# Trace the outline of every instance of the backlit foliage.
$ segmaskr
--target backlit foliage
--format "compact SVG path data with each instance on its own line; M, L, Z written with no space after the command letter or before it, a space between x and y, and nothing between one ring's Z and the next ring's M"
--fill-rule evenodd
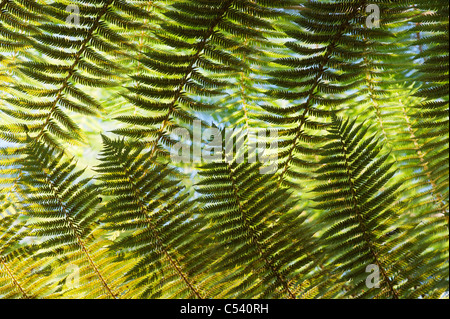
M448 46L449 6L447 0L156 0L0 0L0 298L448 298L448 189ZM277 131L278 165L274 174L261 174L262 164L250 161L251 138L244 136L244 159L219 152L215 162L175 163L169 154L179 140L176 129L187 129L192 137L197 123L207 128ZM368 266L377 267L380 281L377 287L368 284ZM379 25L370 21L373 5L380 9ZM208 144L207 135L200 145L189 145L190 149Z

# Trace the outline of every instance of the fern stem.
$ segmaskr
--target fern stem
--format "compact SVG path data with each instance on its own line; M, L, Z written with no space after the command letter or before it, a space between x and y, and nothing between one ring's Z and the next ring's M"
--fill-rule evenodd
M106 14L109 7L114 0L110 0L105 3L101 10L98 14L92 26L89 30L80 48L75 55L75 59L68 71L68 75L64 79L62 84L60 88L57 92L57 96L53 102L52 107L40 131L34 139L38 141L45 132L45 130L49 123L57 107L57 103L59 102L62 97L63 92L69 84L68 80L69 81L73 74L81 59L82 55L86 49L89 42L92 38L94 33L97 29L100 21L102 17Z
M247 108L248 104L247 99L247 95L245 91L245 84L244 79L245 81L245 76L244 72L241 72L240 83L240 88L242 103L242 109L244 113L245 125L246 130L248 133L250 129L249 122L248 110Z
M369 91L369 98L374 109L379 125L387 144L391 145L390 139L388 138L381 113L380 105L379 104L375 97L373 79L368 69L366 69L366 75L367 87ZM367 65L368 61L367 57L364 57L364 61ZM366 49L367 51L367 46Z
M8 275L12 281L15 287L18 289L25 299L26 299L30 298L23 287L20 284L12 272L7 265L5 259L4 261L4 257L0 255L0 262L1 264L5 269Z
M296 295L290 290L288 280L286 280L273 263L270 256L267 256L267 254L259 241L259 237L254 231L248 221L248 217L246 212L240 199L239 192L232 170L227 162L227 168L230 178L232 185L233 191L235 195L235 199L242 217L243 223L247 231L250 235L250 240L253 245L257 248L258 252L265 263L268 267L270 272L275 276L282 285L284 290L288 294L290 299L296 299Z
M90 265L94 271L97 275L101 282L104 287L113 299L117 299L118 297L109 286L105 279L92 258L88 249L79 234L76 226L74 225L70 216L69 210L58 195L58 191L56 187L50 179L46 173L44 172L47 183L50 187L53 193L55 199L56 199L63 209L65 218L78 244L84 253Z
M402 107L402 113L407 124L408 130L410 134L410 138L414 145L414 148L418 156L421 163L422 168L427 177L427 181L431 187L433 195L433 201L439 206L441 210L443 215L445 216L445 206L443 202L443 198L437 189L437 184L433 181L429 167L425 159L425 152L422 150L417 137L416 138L415 131L411 124L410 119L404 107ZM448 223L448 216L447 221Z
M182 79L173 99L170 104L168 113L167 114L160 129L158 130L157 134L158 136L154 142L152 149L150 153L150 158L153 158L157 149L158 145L163 137L164 131L167 126L169 122L170 117L174 111L177 103L184 90L185 86L190 78L196 64L200 58L210 37L212 36L217 25L220 23L227 11L231 6L235 0L228 0L222 7L217 17L211 24L208 30L199 45L197 51L193 57L191 62L187 69L188 70Z
M149 226L155 237L157 242L159 245L158 249L160 249L168 259L170 264L175 270L185 283L189 289L193 292L198 299L203 299L201 294L194 286L190 281L187 276L183 271L178 261L173 258L169 252L167 246L166 248L164 244L161 239L161 235L159 233L151 220L148 216L148 212L145 205L139 195L139 204L143 213L145 217L145 220ZM136 192L138 191L133 184L133 188Z
M143 66L140 60L142 58L143 54L143 49L145 41L145 37L146 33L144 29L143 29L140 34L138 38L138 46L137 51L139 52L137 56L137 61L136 74L141 75L143 70ZM150 0L145 6L145 10L148 11L153 7L154 3ZM134 104L134 112L133 116L137 114L138 107ZM147 19L144 19L143 24L147 26L148 22ZM139 84L137 84L136 87L139 87Z
M345 162L346 172L348 176L348 182L351 190L353 207L356 214L358 220L359 226L362 232L368 248L374 260L387 284L390 291L394 299L398 299L398 293L395 289L380 260L369 238L367 229L365 225L363 216L358 205L357 193L356 192L355 185L353 181L353 177L348 157L346 141L344 137L339 130L340 141L342 145L341 151L344 156Z
M318 75L314 79L314 83L310 89L308 95L304 104L305 108L301 116L300 122L297 128L297 133L292 143L287 160L282 171L279 176L277 187L279 188L281 186L283 179L289 168L289 164L293 158L295 149L302 132L302 128L305 123L307 118L307 114L310 109L310 103L315 93L316 89L322 80L322 76L326 69L326 66L331 56L333 49L337 43L338 40L343 36L345 31L349 25L349 21L355 17L358 11L359 6L354 6L351 13L346 21L343 22L339 27L336 33L328 45L322 61L319 67Z
M178 261L173 258L170 253L169 250L163 242L159 233L153 222L149 216L148 210L141 196L141 192L137 187L131 173L126 165L120 161L118 161L120 165L124 170L125 175L129 182L139 205L142 214L145 221L155 237L159 247L156 248L163 252L166 257L169 261L169 263L175 270L185 283L187 287L191 290L198 299L204 299L202 295L195 287L193 283L191 283L187 276L183 271ZM120 158L119 154L117 158Z

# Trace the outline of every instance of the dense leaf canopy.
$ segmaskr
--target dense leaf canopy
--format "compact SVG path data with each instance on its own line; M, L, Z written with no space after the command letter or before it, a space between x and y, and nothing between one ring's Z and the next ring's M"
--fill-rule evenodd
M447 0L103 0L0 0L0 298L448 298L449 263L448 258L449 186L448 181L449 5ZM184 161L173 160L175 152L190 150ZM255 160L275 157L275 163Z

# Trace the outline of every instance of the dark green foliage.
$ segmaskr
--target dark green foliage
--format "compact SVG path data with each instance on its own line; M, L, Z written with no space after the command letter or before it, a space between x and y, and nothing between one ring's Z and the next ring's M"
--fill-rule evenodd
M448 298L448 0L378 0L373 2L362 0L171 0L159 1L137 0L0 0L0 298ZM211 128L218 128L222 134L232 127L235 135L262 130L277 134L257 142L278 146L276 166L259 159L253 164L251 154L268 155L250 134L231 143L222 137L213 141ZM182 145L192 161L200 160L195 152L201 146L203 163L178 163L169 156ZM215 162L206 161L207 149L216 141L226 151L214 149ZM371 272L375 266L381 279L379 287L370 285ZM381 12L378 26L370 11L374 4ZM236 155L230 156L228 146L236 147Z
M379 141L373 136L367 137L367 131L353 122L334 118L327 137L331 140L323 146L323 166L316 170L316 179L322 182L313 190L318 194L313 199L318 203L315 208L323 211L321 227L325 253L326 256L334 256L329 261L335 265L334 271L346 273L340 280L351 282L347 294L360 297L402 298L399 285L401 281L406 279L410 276L404 273L406 265L398 265L405 260L404 251L397 246L406 244L397 239L402 228L398 223L401 213L393 204L398 200L398 193L401 183L388 183L395 173L392 169L393 163L386 162L390 154L380 154ZM380 276L379 289L370 291L366 285L366 269L367 265L375 265L379 270Z
M94 222L97 218L95 207L99 200L99 187L91 182L91 178L81 178L84 172L75 170L77 164L72 161L61 161L63 154L56 154L45 145L37 143L30 143L23 165L24 174L21 183L26 186L25 192L27 196L24 200L23 207L25 214L30 218L29 223L32 230L31 235L43 239L38 245L36 255L39 259L48 256L57 256L63 254L66 258L73 252L80 252L84 261L91 269L92 274L96 276L96 282L105 288L103 293L115 297L114 293L101 272L99 271L88 247L89 243L93 239L87 238L92 235Z
M101 163L95 171L102 174L99 178L103 183L104 194L108 199L102 210L102 221L108 230L125 232L122 238L109 247L117 253L138 259L133 266L125 273L128 281L137 281L133 284L138 288L142 287L139 297L202 298L206 296L200 281L202 276L198 257L202 254L201 238L195 235L202 228L202 218L194 213L193 202L188 200L188 195L170 170L163 165L153 164L152 159L141 153L143 149L132 149L121 142L114 142L104 136L104 149L101 155Z
M260 164L237 163L236 159L231 162L212 163L202 167L199 173L202 178L196 189L201 195L198 200L204 205L203 213L211 225L210 230L214 234L212 239L220 245L213 249L223 252L213 266L214 271L222 273L232 270L230 277L222 278L223 283L238 278L239 284L229 289L230 296L252 298L298 298L301 292L301 269L307 267L311 260L307 253L311 250L310 235L302 225L306 218L295 206L295 202L290 199L290 195L285 189L278 189L272 175L260 175Z

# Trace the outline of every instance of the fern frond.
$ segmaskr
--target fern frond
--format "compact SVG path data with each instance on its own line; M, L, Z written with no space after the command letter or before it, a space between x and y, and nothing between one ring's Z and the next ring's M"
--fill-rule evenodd
M76 164L72 161L62 161L63 153L59 154L44 144L38 143L28 143L27 157L23 161L23 170L25 174L20 182L26 187L26 202L23 206L23 211L29 218L28 224L32 229L31 235L40 239L35 256L40 257L63 255L66 258L73 259L75 263L80 263L79 268L86 267L85 273L79 274L89 285L93 285L92 278L101 288L94 291L100 296L116 298L118 295L110 285L105 275L96 263L94 255L89 244L93 229L93 220L97 219L95 207L99 202L100 191L98 186L92 183L91 179L82 179L83 171L75 170Z
M212 234L212 238L219 246L213 248L220 251L222 256L213 265L214 271L223 272L233 270L231 276L225 276L222 282L228 282L230 288L226 296L240 298L298 298L302 290L300 274L313 262L307 252L312 247L306 227L301 227L306 218L296 207L296 203L290 197L289 192L276 188L276 181L273 175L260 175L260 164L238 163L236 157L232 162L223 161L204 165L199 172L201 179L197 186L197 191L202 195L197 199L205 205L201 212L209 222L211 227L206 231Z
M403 224L401 210L394 208L398 200L401 183L389 182L396 173L391 170L393 163L386 162L390 154L382 154L378 140L364 137L367 133L360 134L362 128L347 120L333 118L333 123L329 131L330 142L324 146L326 154L321 162L323 166L316 171L317 179L322 182L314 190L319 194L313 199L318 203L315 207L323 212L321 228L324 230L321 236L326 247L326 254L335 251L330 261L335 267L336 273L343 272L342 280L348 281L351 286L346 293L354 297L407 298L411 293L412 282L418 288L427 275L404 261L409 260L413 263L428 262L429 257L421 256L421 251L411 247L411 242L418 240L408 232L412 224ZM373 265L379 273L379 289L367 286L367 267ZM439 258L441 265L446 262ZM444 276L438 280L444 280Z
M140 149L133 149L123 142L111 140L104 136L104 149L101 155L101 163L96 170L102 175L98 178L103 182L104 193L109 199L102 210L105 227L110 230L122 232L121 239L111 245L112 251L125 253L133 263L133 267L125 274L128 281L139 288L139 296L151 298L161 297L172 298L204 298L208 295L201 281L202 277L201 271L193 265L202 247L196 235L202 226L202 220L198 215L193 213L193 202L189 200L178 180L174 179L172 171L163 165L153 164L152 159Z

